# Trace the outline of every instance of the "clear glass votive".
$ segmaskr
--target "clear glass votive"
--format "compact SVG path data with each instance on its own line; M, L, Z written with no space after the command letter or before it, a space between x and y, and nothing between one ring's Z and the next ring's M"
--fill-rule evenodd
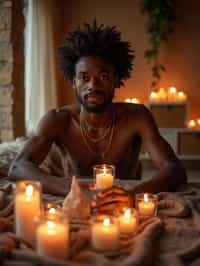
M67 217L64 215L59 205L49 204L44 207L42 216L36 230L36 249L38 254L41 255L47 256L58 259L65 259L68 257L69 249L69 225Z
M97 190L106 189L112 187L114 183L115 177L115 167L114 165L104 164L98 164L93 167L93 173L95 180L96 188Z
M129 236L127 235L133 236L131 235L135 234L139 224L139 219L137 210L133 208L127 207L123 207L117 210L116 210L115 214L118 220L119 224L119 229L121 234Z
M92 245L96 250L101 251L106 251L115 250L119 248L120 241L120 237L119 224L117 218L111 215L96 215L98 216L93 216L91 220L91 241Z
M34 181L30 181L26 180L28 181L19 181L16 183L15 202L15 225L16 235L21 238L31 243L34 243L35 239L36 225L35 221L35 217L39 217L41 213L41 186L40 182Z
M138 212L139 216L144 217L152 217L157 215L157 202L158 200L157 195L149 193L138 193L140 194L136 194L136 208Z

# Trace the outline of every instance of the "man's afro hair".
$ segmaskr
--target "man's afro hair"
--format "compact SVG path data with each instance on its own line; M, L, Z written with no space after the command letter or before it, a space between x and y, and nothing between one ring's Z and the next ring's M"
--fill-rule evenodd
M117 27L111 27L102 25L97 25L96 19L91 25L87 23L83 23L82 27L79 26L76 30L68 34L65 39L63 46L59 48L59 52L60 58L61 68L64 74L64 77L72 82L75 74L75 66L78 61L80 57L89 56L99 56L104 58L108 60L112 65L114 69L115 74L118 78L118 83L116 87L120 87L125 84L123 81L129 78L133 66L132 62L134 58L134 51L130 47L130 43L121 40L121 33L115 29Z

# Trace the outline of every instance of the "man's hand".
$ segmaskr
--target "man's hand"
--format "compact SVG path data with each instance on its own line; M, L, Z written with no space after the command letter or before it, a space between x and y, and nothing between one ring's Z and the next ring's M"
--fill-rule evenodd
M130 193L127 191L119 187L114 187L110 188L98 193L94 198L92 202L92 207L94 211L99 212L112 212L118 208L120 207L127 206L132 206L133 204L133 199Z

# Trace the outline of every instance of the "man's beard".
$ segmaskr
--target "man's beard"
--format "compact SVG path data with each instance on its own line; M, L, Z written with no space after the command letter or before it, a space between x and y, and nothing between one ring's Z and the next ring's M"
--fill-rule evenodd
M104 112L107 107L111 104L114 97L114 90L108 95L107 96L103 93L98 91L95 91L96 94L100 94L104 99L103 103L99 104L94 104L87 102L87 99L85 99L85 96L81 97L76 88L75 92L77 99L87 112L95 113L99 113Z

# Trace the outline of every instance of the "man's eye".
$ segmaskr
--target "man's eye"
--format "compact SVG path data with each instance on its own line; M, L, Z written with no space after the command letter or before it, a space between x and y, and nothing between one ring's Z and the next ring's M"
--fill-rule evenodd
M81 76L79 79L82 81L89 81L89 77L87 76Z
M109 80L109 75L107 74L102 74L101 77L102 80Z

